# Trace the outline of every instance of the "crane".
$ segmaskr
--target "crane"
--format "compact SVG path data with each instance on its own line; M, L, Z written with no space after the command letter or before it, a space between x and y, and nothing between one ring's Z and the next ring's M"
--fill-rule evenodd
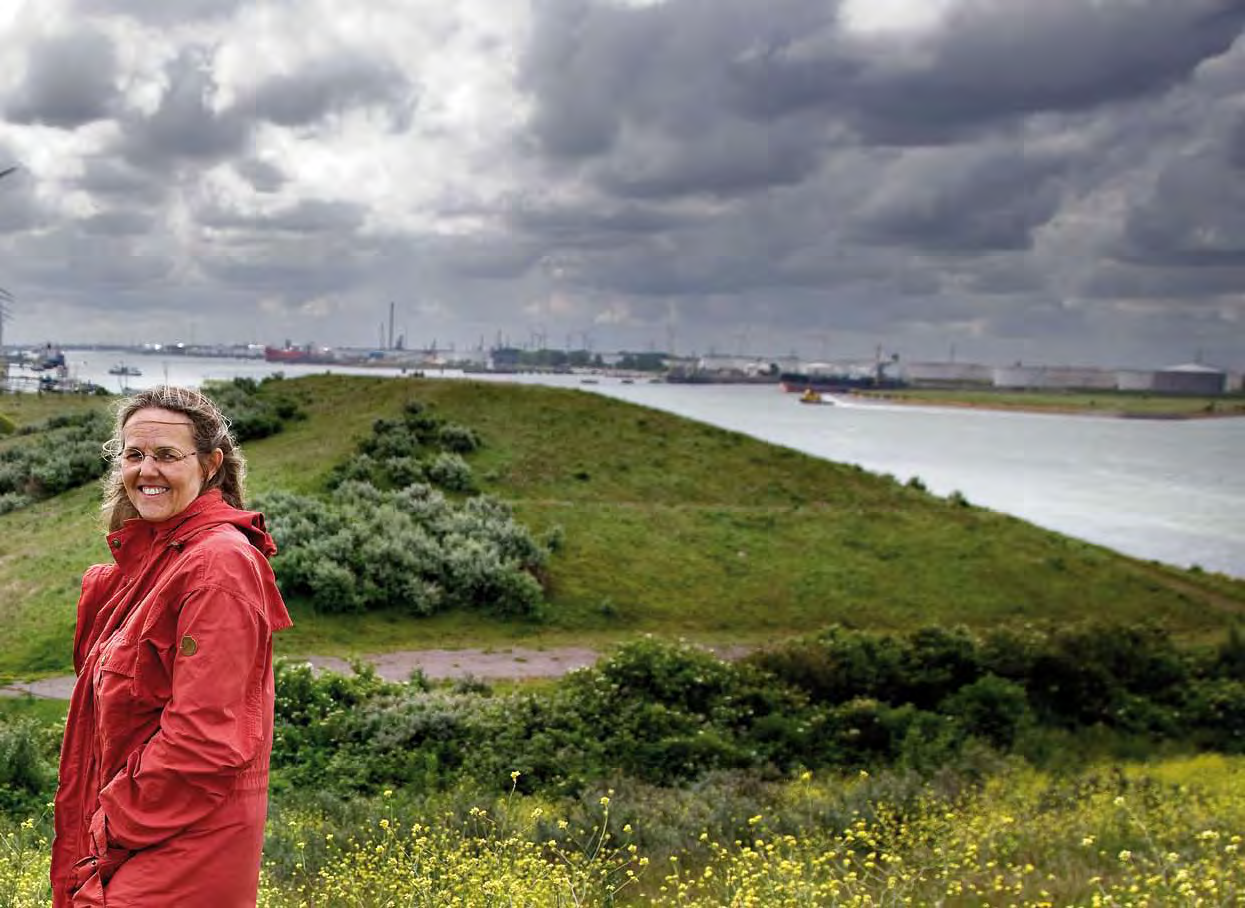
M11 311L8 305L13 302L13 297L11 293L4 288L0 286L0 347L2 347L3 339L3 330L4 324L11 316ZM16 166L11 166L0 171L0 180L15 172L19 168Z

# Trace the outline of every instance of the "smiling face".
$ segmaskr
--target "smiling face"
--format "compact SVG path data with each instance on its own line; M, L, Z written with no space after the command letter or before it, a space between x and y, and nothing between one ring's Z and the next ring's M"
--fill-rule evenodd
M124 425L122 436L123 450L165 455L161 457L144 456L134 464L122 454L122 480L127 496L142 519L154 522L166 520L182 512L197 498L210 475L220 468L223 455L219 448L207 457L196 456L193 425L185 414L158 408L145 408L135 412ZM190 455L179 459L172 459L177 454Z

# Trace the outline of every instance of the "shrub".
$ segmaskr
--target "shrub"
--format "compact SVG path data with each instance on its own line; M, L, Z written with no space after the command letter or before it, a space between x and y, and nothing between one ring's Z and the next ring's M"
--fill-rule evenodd
M950 770L976 776L1002 752L1019 753L1053 767L1068 767L1096 756L1143 758L1160 738L1236 753L1245 750L1245 685L1229 678L1203 677L1154 698L1126 691L1115 698L1111 723L1042 725L1023 682L987 672L950 692L931 709L862 694L839 701L812 702L808 692L821 687L789 684L787 678L814 675L816 647L803 643L795 660L782 660L786 647L763 655L786 674L772 674L754 660L728 663L695 646L647 638L624 644L592 667L574 672L546 687L498 695L479 685L430 692L426 683L362 688L327 694L306 675L281 681L281 697L300 689L312 705L298 709L280 703L278 745L297 754L311 745L313 757L298 764L302 782L340 791L372 791L398 782L426 790L468 779L488 786L520 770L523 790L578 794L613 774L654 785L689 785L716 772L732 770L868 769L895 765L928 779ZM965 655L963 634L916 634L906 640L838 631L833 634L840 653L895 652L937 680L945 667L979 664ZM1059 640L1024 633L1016 666L1039 665ZM289 757L274 757L274 766L291 764ZM990 653L995 665L1006 664L998 653ZM916 653L934 657L919 664Z
M279 550L272 564L285 594L306 596L316 608L329 612L346 612L395 607L418 616L453 608L481 610L507 617L539 618L545 595L536 577L549 554L513 516L508 506L486 498L473 498L457 506L429 486L413 485L399 491L385 491L352 479L339 485L330 501L282 493L259 498L256 503L266 514Z
M977 679L982 673L977 641L967 630L960 628L927 627L917 630L908 637L903 652L900 674L895 692L880 691L878 695L897 703L910 702L922 709L933 709L944 699Z
M1010 749L1020 734L1032 724L1033 719L1024 686L991 674L963 687L945 699L940 705L939 712L955 718L967 734L980 737L999 749Z
M474 490L474 478L470 468L459 454L446 452L440 452L434 456L426 468L428 480L433 484L452 492L467 493Z
M788 766L804 755L792 747L800 735L774 723L769 717L786 715L796 727L807 706L804 697L753 665L727 662L708 652L685 643L672 644L648 638L623 645L593 668L572 674L560 687L559 694L565 700L562 710L577 715L586 733L604 737L606 750L616 754L616 767L639 779L661 783L696 778L710 770L773 763Z
M481 441L476 433L470 428L456 424L443 424L438 431L438 438L440 445L445 451L460 454L470 453L481 447Z
M14 720L0 721L0 812L15 814L25 811L38 810L50 799L55 780L55 772L53 768L54 753L49 753L48 731L33 719L21 718Z
M895 637L867 632L851 631L837 626L829 629L811 641L760 653L752 660L760 667L807 692L814 701L836 705L862 696L889 699L900 686L904 670L902 645Z
M376 674L374 667L358 662L352 663L352 675L328 671L316 672L309 663L293 663L279 658L274 664L274 738L272 761L273 769L285 769L281 779L298 782L320 781L328 777L328 770L334 753L343 739L346 722L360 706L378 697L401 690L402 686L386 682Z
M1245 682L1245 624L1236 621L1229 629L1226 639L1219 647L1216 653L1213 670L1220 676L1238 681Z
M1186 688L1182 714L1183 722L1202 747L1226 753L1245 753L1245 682L1227 678L1193 680Z
M0 514L6 513L23 508L33 503L33 500L27 496L16 492L0 493Z
M1100 722L1111 725L1137 726L1127 708L1129 701L1137 697L1173 703L1179 689L1189 679L1189 665L1175 647L1167 633L1158 627L1088 624L1058 629L1051 637L1043 653L1034 661L1026 685L1034 709L1047 721L1075 726Z
M444 423L426 410L420 402L412 401L405 405L401 419L375 419L370 435L358 444L357 453L350 459L336 466L330 476L330 487L334 488L348 481L363 481L383 489L398 489L417 483L430 483L451 492L469 494L476 489L471 469L461 455L473 452L482 445L474 430L456 424Z
M111 433L112 424L109 415L102 411L90 411L85 413L57 415L38 425L23 427L19 434L29 436L30 440L0 453L0 495L16 495L32 501L50 497L99 478L109 466L103 454L102 445ZM10 510L21 504L21 498L8 498L7 506Z
M229 381L205 382L203 388L229 420L233 435L240 442L268 437L282 431L286 422L305 418L305 414L295 402L279 394L274 388L280 388L281 379L267 378L261 381L246 377L236 377Z

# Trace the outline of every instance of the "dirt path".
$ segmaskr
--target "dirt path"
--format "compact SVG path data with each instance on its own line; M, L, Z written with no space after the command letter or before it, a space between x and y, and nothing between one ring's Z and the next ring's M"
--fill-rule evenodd
M594 664L599 654L590 648L563 647L537 650L520 648L501 650L464 649L460 650L437 649L362 655L362 661L373 664L381 678L392 681L406 681L417 668L432 680L472 677L485 680L557 677L573 669ZM75 680L73 676L57 676L26 682L14 682L0 687L0 696L29 696L52 699L69 699ZM304 659L317 668L347 673L351 670L346 659L327 656L314 656ZM305 661L292 657L289 661Z
M500 650L465 649L457 650L435 649L362 655L362 661L374 665L379 676L389 681L405 681L418 668L430 679L435 680L472 677L483 681L558 677L574 669L594 665L601 654L591 648L567 646L541 649L511 648ZM0 686L0 697L31 696L50 699L69 699L74 683L74 676L58 676L27 682L14 682ZM304 659L315 667L345 673L350 671L347 660L335 657L314 656ZM712 647L722 658L737 658L747 651L748 647Z

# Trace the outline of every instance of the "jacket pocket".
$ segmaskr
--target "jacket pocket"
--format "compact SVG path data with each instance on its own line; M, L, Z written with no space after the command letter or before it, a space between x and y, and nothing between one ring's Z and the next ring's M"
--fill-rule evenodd
M172 698L172 667L175 651L173 646L161 647L151 640L143 640L137 644L135 653L133 691L134 696L145 705L162 707Z
M106 908L106 901L104 893L104 883L98 870L98 860L94 857L87 857L75 864L74 869L77 881L71 893L71 908Z
M123 734L133 724L137 703L135 679L138 647L129 641L109 645L101 655L96 671L94 688L97 716L97 725L101 738L106 742Z

